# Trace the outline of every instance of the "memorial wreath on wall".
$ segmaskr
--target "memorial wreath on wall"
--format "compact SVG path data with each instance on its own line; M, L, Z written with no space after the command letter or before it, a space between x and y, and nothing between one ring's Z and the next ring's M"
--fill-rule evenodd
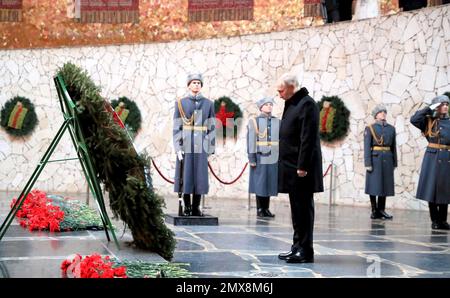
M20 136L26 136L31 135L38 123L38 121L34 106L28 98L17 96L9 100L8 100L2 108L0 114L0 123L2 127L4 127L7 133L13 136L19 137Z
M111 100L111 104L113 108L119 117L122 121L126 128L130 133L133 139L141 127L142 119L140 110L136 103L126 97L121 97L117 100Z
M217 123L216 128L220 125L222 128L222 134L219 133L215 135L219 139L225 139L228 137L234 137L236 140L238 131L237 119L242 117L242 112L238 105L232 101L229 97L224 96L219 98L214 102L216 122ZM226 135L227 131L230 125L234 125L233 133L235 134L232 136ZM227 119L233 119L234 121L232 124L229 120L227 124Z
M331 142L339 140L346 136L349 128L349 121L350 111L346 108L344 103L339 97L335 96L328 97L324 96L318 104L320 112L320 121L319 123L320 137L322 141Z

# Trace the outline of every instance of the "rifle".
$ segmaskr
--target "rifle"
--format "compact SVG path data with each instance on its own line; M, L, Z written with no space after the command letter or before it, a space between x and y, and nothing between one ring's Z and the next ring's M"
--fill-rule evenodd
M184 163L184 157L181 161L180 159L180 167L179 186L178 199L179 205L178 212L178 216L183 216L182 196L183 192L183 181Z

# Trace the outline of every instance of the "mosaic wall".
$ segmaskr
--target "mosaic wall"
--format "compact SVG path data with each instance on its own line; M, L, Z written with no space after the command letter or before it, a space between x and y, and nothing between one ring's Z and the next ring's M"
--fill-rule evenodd
M303 1L295 0L254 0L254 8L253 21L199 22L188 22L188 0L172 0L168 1L152 0L139 0L139 22L135 24L131 23L125 24L85 24L75 21L76 12L74 8L74 0L23 0L22 22L10 23L0 21L0 49L56 47L143 43L190 39L198 39L288 30L306 27L324 22L320 19L303 18ZM380 7L384 14L395 12L398 6L398 0L380 0Z

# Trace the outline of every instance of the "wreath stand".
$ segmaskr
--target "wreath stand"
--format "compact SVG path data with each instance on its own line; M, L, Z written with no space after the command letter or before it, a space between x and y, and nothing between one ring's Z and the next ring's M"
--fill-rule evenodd
M11 224L16 214L20 209L25 200L45 166L49 163L72 160L79 160L81 166L89 187L97 204L108 242L111 241L108 231L109 228L117 248L120 249L120 246L107 213L99 181L97 179L93 164L81 128L76 109L76 105L70 97L62 77L58 74L54 79L59 99L61 111L64 117L64 121L38 165L22 191L18 199L12 207L6 218L0 228L0 242ZM65 131L68 130L74 147L77 153L77 158L73 158L56 160L49 160Z

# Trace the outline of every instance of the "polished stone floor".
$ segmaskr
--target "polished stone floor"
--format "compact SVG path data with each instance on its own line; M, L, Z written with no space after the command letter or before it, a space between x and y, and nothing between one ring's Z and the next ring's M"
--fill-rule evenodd
M186 268L198 277L421 277L446 278L450 277L450 231L431 231L428 213L423 211L389 210L394 216L393 221L369 220L369 208L359 207L316 205L315 236L314 234L315 264L288 264L278 259L277 254L290 248L292 234L289 205L285 197L273 200L271 209L277 216L273 219L256 219L254 207L247 209L247 201L231 199L207 199L204 211L219 217L219 226L170 226L176 234L177 246L173 262L186 263ZM0 277L60 277L59 265L68 255L76 253L85 254L97 253L115 256L121 259L137 259L158 262L164 261L157 255L135 250L125 244L131 239L128 232L123 233L121 223L116 222L122 248L118 251L113 242L107 243L103 231L85 231L60 233L28 232L16 224L10 227L6 236L0 243ZM0 219L4 218L11 195L0 192ZM167 212L171 213L177 211L177 198L166 198Z

